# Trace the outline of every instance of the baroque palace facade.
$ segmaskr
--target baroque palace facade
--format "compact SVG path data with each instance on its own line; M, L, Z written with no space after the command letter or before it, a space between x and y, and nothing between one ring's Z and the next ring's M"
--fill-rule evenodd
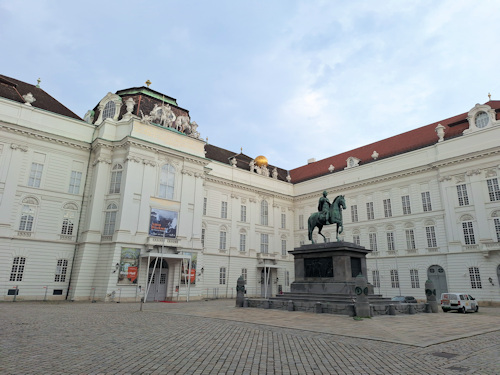
M393 137L287 171L269 164L264 156L252 157L208 144L201 138L197 125L175 99L144 86L109 93L82 119L38 87L0 74L0 292L3 299L138 301L184 300L235 296L236 279L244 276L248 295L265 297L288 291L293 280L293 259L287 252L308 242L307 217L317 210L318 199L325 189L331 202L336 195L346 195L342 240L359 244L373 250L368 257L368 279L383 296L412 295L423 300L425 280L432 279L439 292L467 291L484 303L500 303L500 134L500 100L478 105L464 113ZM333 225L322 230L326 237L335 241L335 229Z

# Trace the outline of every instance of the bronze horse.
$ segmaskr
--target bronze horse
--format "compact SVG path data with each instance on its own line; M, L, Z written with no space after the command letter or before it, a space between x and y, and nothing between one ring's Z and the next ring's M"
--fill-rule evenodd
M339 235L343 232L342 209L346 209L345 199L343 195L338 195L330 205L329 212L329 218L327 223L323 218L320 217L320 212L316 212L310 215L308 222L308 232L309 240L313 243L312 233L315 227L318 227L319 231L318 233L323 237L326 243L326 238L321 232L324 225L337 224L336 229L336 238L339 242Z

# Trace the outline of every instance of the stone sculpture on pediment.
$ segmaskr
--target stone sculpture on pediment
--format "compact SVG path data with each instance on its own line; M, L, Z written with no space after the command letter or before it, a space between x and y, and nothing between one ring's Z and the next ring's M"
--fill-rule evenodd
M275 167L272 172L272 176L274 179L278 179L278 172L276 167Z
M191 133L189 118L188 116L178 116L175 121L175 126L174 128L179 131L187 134Z

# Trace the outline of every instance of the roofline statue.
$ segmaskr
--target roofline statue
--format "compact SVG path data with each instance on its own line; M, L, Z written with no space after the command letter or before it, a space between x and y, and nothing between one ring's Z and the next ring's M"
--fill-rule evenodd
M337 196L331 204L327 197L328 193L324 191L318 202L318 212L311 214L308 220L308 238L314 245L314 241L311 234L316 227L319 229L318 234L324 238L324 242L326 243L326 237L321 232L324 225L336 224L336 237L337 241L340 241L339 236L343 231L342 210L346 208L345 197L342 195Z

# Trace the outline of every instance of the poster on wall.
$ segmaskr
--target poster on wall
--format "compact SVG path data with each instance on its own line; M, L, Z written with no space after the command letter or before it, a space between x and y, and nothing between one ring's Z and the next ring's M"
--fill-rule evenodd
M151 217L150 224L149 235L156 236L172 238L176 237L177 224L178 212L152 208L151 211Z
M118 284L125 285L132 285L137 283L139 263L140 249L132 248L122 248L118 279Z
M196 273L197 257L197 253L191 252L182 252L182 254L187 255L191 255L191 270L189 270L189 259L183 259L182 261L181 276L181 283L183 284L187 284L188 282L192 285L196 284Z

